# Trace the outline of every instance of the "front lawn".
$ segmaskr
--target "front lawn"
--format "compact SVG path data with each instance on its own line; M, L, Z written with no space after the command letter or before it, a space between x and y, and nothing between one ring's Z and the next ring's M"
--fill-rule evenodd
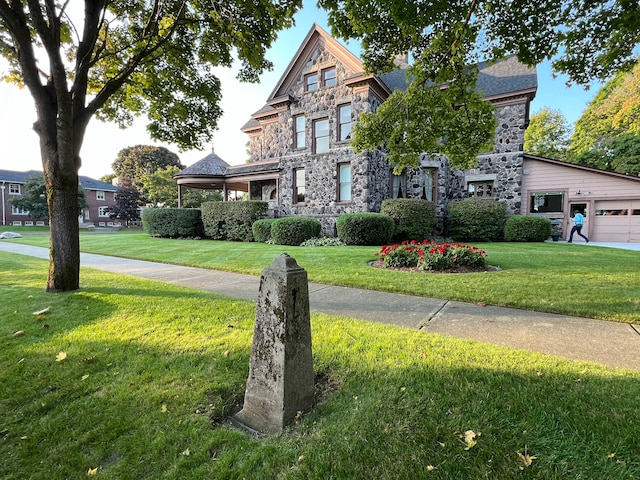
M640 436L640 373L388 326L312 313L314 364L318 379L317 406L281 436L255 441L221 423L243 401L255 311L253 303L145 280L83 268L80 291L54 295L44 293L47 261L0 252L0 464L0 478L44 480L93 478L102 479L394 479L514 479L636 478L640 469L637 441ZM244 246L261 262L271 262L275 246L132 239L133 243L185 249ZM335 263L341 250L315 249L306 254L303 249L293 252L310 266L314 255L325 255ZM525 268L525 261L507 253L513 246L503 245L502 261L512 269ZM363 259L376 249L344 249ZM48 307L50 313L35 317L33 313Z
M500 267L502 271L466 274L411 273L376 269L369 266L379 248L375 247L288 247L255 243L226 242L203 240L175 240L152 238L144 234L121 233L116 235L92 233L81 234L81 249L86 252L97 253L258 275L277 256L286 250L308 271L310 281L476 303L481 302L488 304L625 322L640 323L640 252L564 243L489 243L476 245L488 251L488 264ZM47 237L28 237L15 241L48 247Z

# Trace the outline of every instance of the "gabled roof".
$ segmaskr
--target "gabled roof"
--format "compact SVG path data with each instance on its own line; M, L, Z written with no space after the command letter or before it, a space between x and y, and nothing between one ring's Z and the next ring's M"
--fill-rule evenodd
M329 51L352 75L360 74L363 70L362 61L319 26L315 22L305 38L269 97L268 102L273 99L287 94L291 89L293 83L299 79L302 69L305 67L307 59L311 57L312 52L316 50L319 46L323 46L325 50Z
M19 183L24 184L31 177L37 175L43 175L42 171L33 170L22 172L4 170L0 170L0 183ZM80 185L86 190L117 191L117 188L111 184L85 176L79 176Z
M564 161L533 155L534 154L524 153L524 160L532 160L561 166L594 173L607 175L632 181L640 182L640 177L610 171Z

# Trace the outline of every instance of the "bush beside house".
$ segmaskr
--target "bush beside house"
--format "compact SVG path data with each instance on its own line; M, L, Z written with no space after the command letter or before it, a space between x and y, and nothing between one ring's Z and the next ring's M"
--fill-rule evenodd
M467 199L468 200L455 201L450 203L447 208L449 216L449 235L454 239L458 241L471 241L476 242L497 241L503 239L504 228L506 217L506 203L501 201L489 200Z
M336 222L338 237L341 241L348 245L384 245L390 241L394 232L395 224L392 218L381 213L353 213L341 215Z
M551 236L552 230L551 220L545 217L527 216L512 216L506 220L504 232L504 240L510 242L542 242L546 240Z
M201 207L204 232L206 236L215 240L248 241L253 241L254 239L252 228L254 222L266 217L268 206L267 202L259 201L240 201L236 202L204 202Z
M151 236L167 238L188 237L202 237L203 231L201 216L201 211L197 209L173 208L148 208L143 210L142 215L142 220L145 231Z
M275 244L282 245L287 245L298 246L304 242L319 235L322 228L321 223L317 220L306 217L285 217L274 220L271 224L271 236Z
M435 203L430 201L419 199L388 199L383 201L381 207L381 213L387 215L393 219L395 224L394 233L392 239L396 241L409 240L423 240L431 237L436 223L436 210Z
M255 241L263 243L268 241L272 239L271 230L272 223L276 220L267 218L255 221L252 225L252 230L253 236Z

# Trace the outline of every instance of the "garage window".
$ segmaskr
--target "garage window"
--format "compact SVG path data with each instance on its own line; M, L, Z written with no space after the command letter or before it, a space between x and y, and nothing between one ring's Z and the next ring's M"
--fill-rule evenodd
M559 213L563 212L564 199L562 192L535 192L531 194L530 201L530 213Z

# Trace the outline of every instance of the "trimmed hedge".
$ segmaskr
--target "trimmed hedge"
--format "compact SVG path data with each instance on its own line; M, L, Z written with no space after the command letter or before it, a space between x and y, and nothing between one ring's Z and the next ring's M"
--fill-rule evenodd
M238 201L234 202L206 202L201 205L202 217L205 235L215 240L248 241L253 241L252 225L256 221L266 217L268 206L267 202L259 201Z
M271 225L271 234L274 244L298 246L303 242L319 235L322 227L321 223L317 220L309 217L295 216L297 217L285 217L274 220Z
M255 241L264 243L272 239L271 230L272 223L274 222L274 219L262 219L255 221L252 225L252 230L253 236Z
M167 238L188 237L192 238L203 236L203 228L200 209L174 208L148 208L143 210L142 215L142 220L144 229L150 236Z
M449 234L454 240L469 242L474 242L497 241L502 239L506 217L506 204L495 200L481 199L466 199L466 200L451 202L448 206L449 222Z
M348 245L383 245L390 242L395 228L395 224L392 218L381 213L353 213L341 215L336 222L338 237L343 242Z
M435 203L430 201L419 199L387 199L382 202L381 213L387 215L393 219L395 224L394 233L392 239L397 241L408 240L416 240L420 241L431 237L436 221L436 210Z
M504 240L510 242L543 242L551 236L552 228L550 219L544 217L530 216L512 216L506 220L504 232Z

